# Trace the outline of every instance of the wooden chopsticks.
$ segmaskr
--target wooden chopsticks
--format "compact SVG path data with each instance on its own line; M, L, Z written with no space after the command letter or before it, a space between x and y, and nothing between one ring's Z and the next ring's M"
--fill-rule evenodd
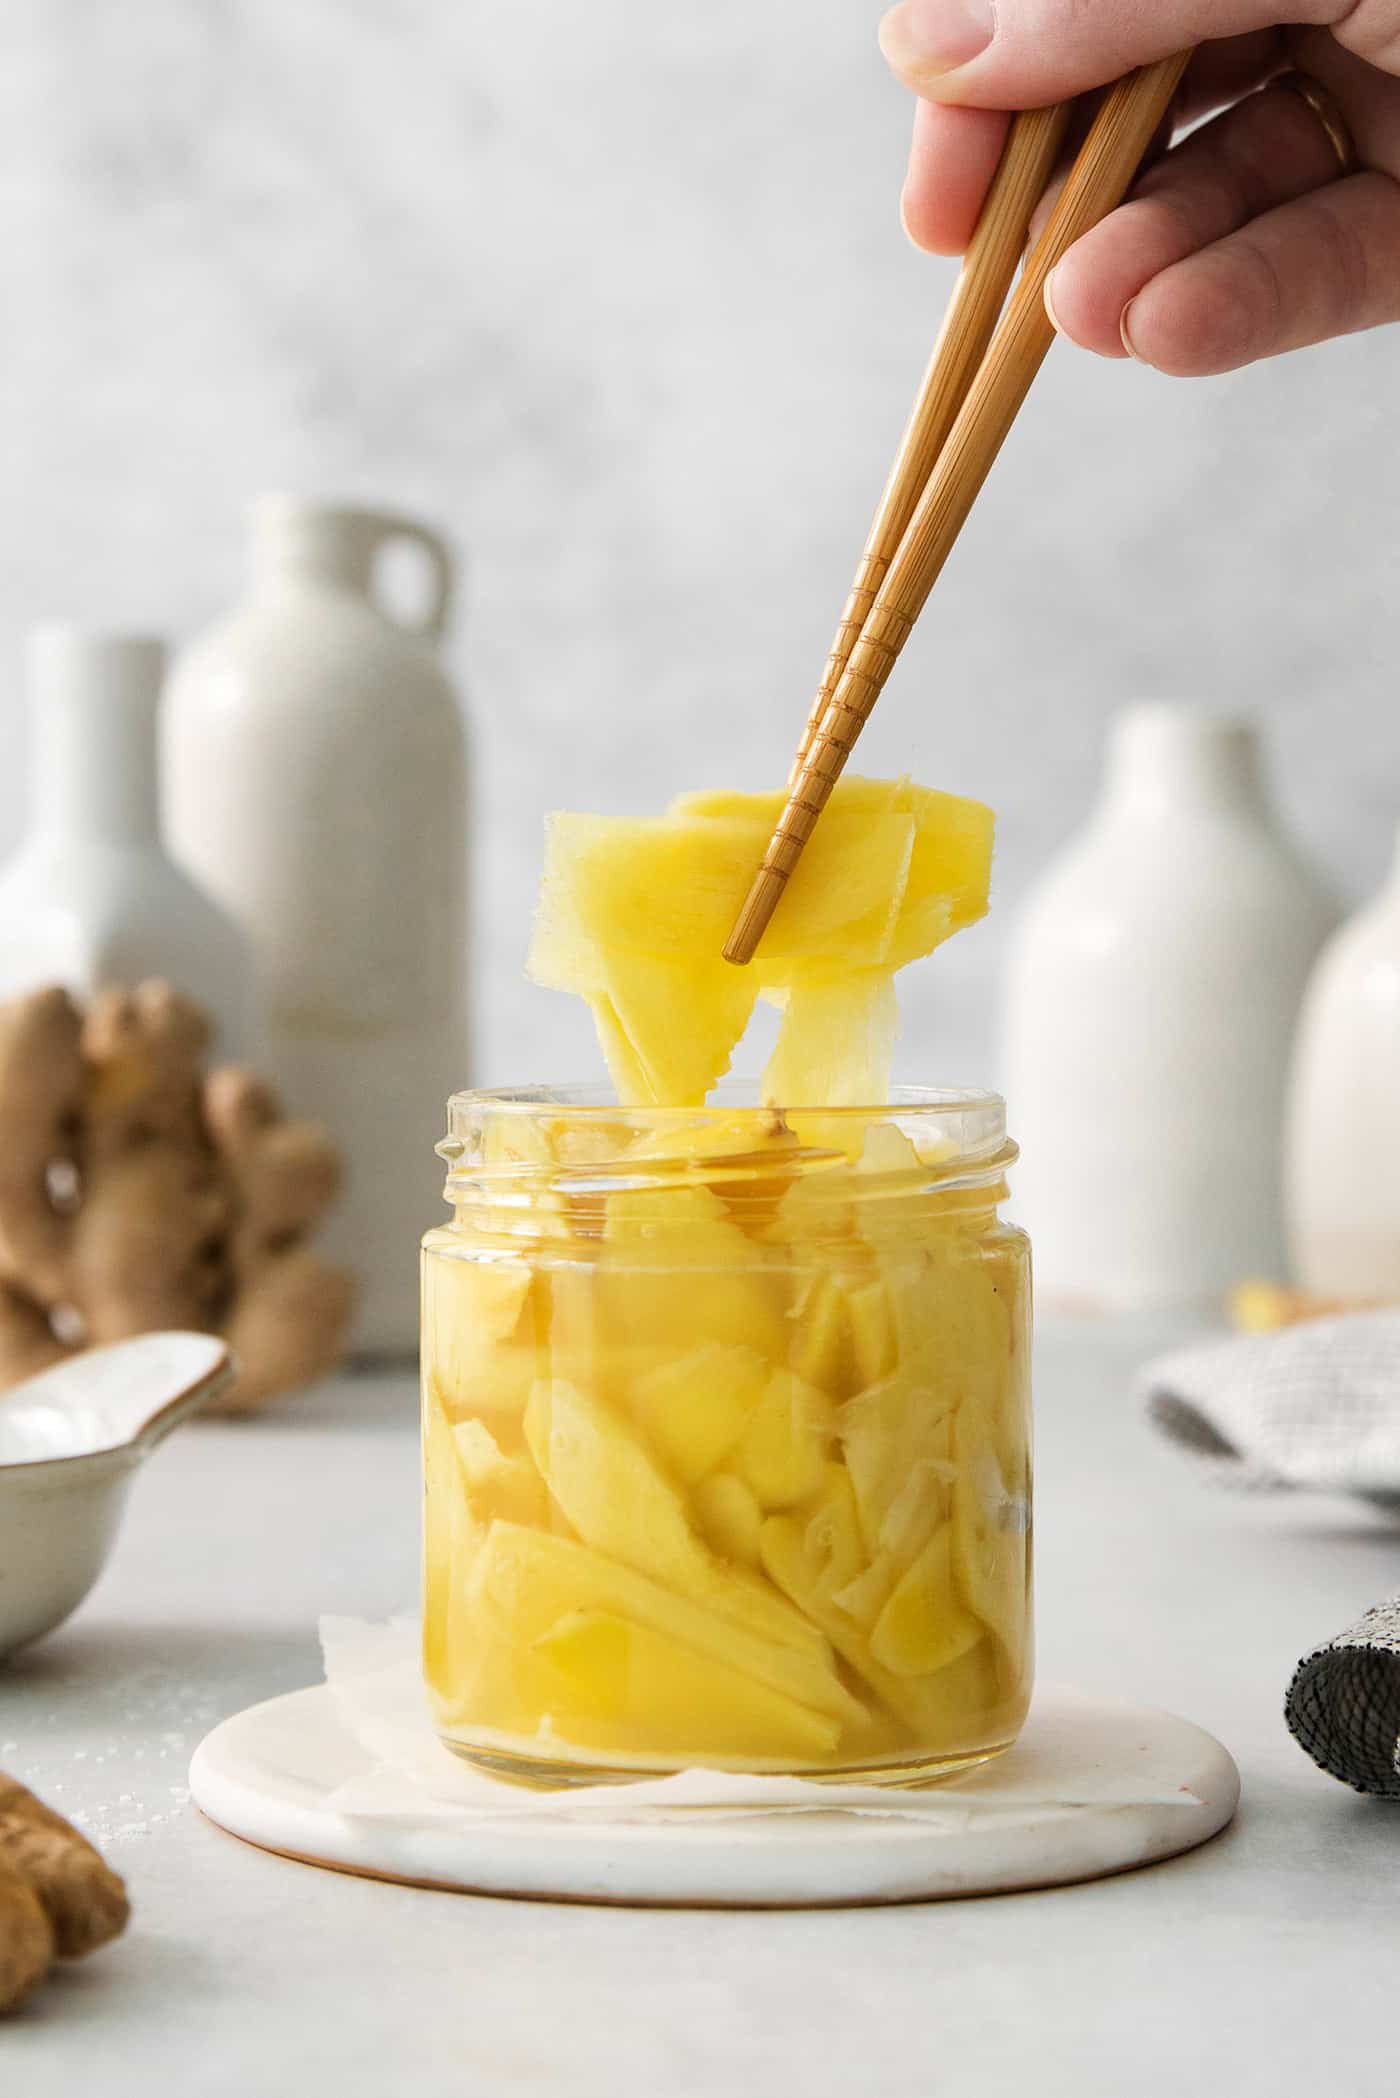
M1033 111L1015 123L982 220L998 209L984 244L980 221L945 324L876 516L796 760L783 812L723 953L735 964L750 961L805 844L965 521L1054 337L1043 299L1045 281L1067 248L1122 200L1170 103L1191 55L1188 51L1137 70L1108 91L1054 209L992 334L1020 246L1007 253L1020 215L1020 242L1047 180L1069 111ZM1028 203L1024 195L1036 170L1040 176Z
M1017 268L1025 252L1031 219L1054 169L1074 105L1068 102L1016 115L943 320L927 370L887 479L794 761L789 784L795 781L922 493L986 351Z

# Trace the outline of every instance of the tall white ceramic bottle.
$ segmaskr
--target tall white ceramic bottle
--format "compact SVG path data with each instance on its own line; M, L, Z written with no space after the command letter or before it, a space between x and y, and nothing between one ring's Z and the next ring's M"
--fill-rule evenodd
M0 1000L55 982L84 997L102 987L162 975L199 1002L211 1018L217 1055L244 1058L254 1049L253 971L248 946L237 926L165 854L158 835L157 718L164 653L158 640L53 623L34 630L28 652L32 784L30 826L20 849L0 873Z
M346 1150L348 1188L324 1235L327 1251L357 1271L362 1291L353 1342L361 1353L404 1354L417 1344L417 1241L441 1204L441 1176L433 1156L446 1095L467 1082L465 881L467 830L464 735L458 704L435 655L450 600L451 558L434 534L408 519L272 496L256 506L252 590L242 607L187 649L171 680L164 717L166 816L173 851L247 928L259 968L266 1062L292 1107L323 1120ZM408 540L428 560L433 588L426 617L410 630L375 599L375 565L382 548Z
M1114 725L1105 788L1088 826L1047 871L1024 908L1012 944L1005 1012L1005 1089L1023 1155L1017 1178L1017 1217L1033 1235L1042 1303L1086 1311L1205 1308L1244 1276L1281 1272L1280 1130L1291 1041L1308 970L1336 915L1325 890L1280 830L1263 788L1256 735L1249 726L1193 709L1156 704L1129 708Z
M1320 956L1305 997L1290 1088L1286 1149L1286 1200L1290 1245L1297 1280L1307 1289L1341 1299L1400 1299L1400 842L1391 874L1380 894L1333 936Z

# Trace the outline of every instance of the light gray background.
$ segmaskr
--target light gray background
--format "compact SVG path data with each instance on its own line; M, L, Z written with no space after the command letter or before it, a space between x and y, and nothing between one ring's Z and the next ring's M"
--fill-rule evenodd
M0 845L22 821L20 640L33 617L60 614L189 632L239 591L247 499L272 485L408 506L451 531L467 560L463 608L451 655L476 725L476 982L481 1081L564 1075L591 1060L580 1016L520 979L544 811L557 804L638 813L701 780L766 785L781 779L878 488L953 276L906 245L895 210L910 110L875 51L876 0L123 0L0 0L0 236L6 312L0 355ZM996 969L1015 899L1089 804L1106 717L1135 695L1206 695L1266 718L1283 798L1300 831L1350 893L1379 879L1400 799L1400 719L1391 649L1400 535L1393 331L1195 385L1056 349L865 740L859 763L986 797L1002 815L997 912L906 983L905 1075L963 1081L993 1075Z

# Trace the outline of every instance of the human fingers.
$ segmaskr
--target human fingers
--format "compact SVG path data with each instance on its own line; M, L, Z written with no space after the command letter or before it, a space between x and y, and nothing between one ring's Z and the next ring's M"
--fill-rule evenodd
M909 162L901 204L904 227L917 246L933 253L960 254L966 249L999 159L1010 119L997 111L964 109L921 101L916 106Z
M880 46L895 72L923 98L1003 110L1038 106L1103 85L1138 66L1201 43L1273 30L1278 22L1278 0L902 0L880 22ZM1393 14L1400 48L1400 0L1288 0L1291 20L1323 26L1370 10ZM1380 49L1383 30L1374 26L1371 41Z
M918 101L901 208L905 229L917 246L932 253L955 254L965 251L989 187L1006 136L1007 118L1000 112ZM1281 37L1271 31L1203 47L1187 73L1177 101L1176 121L1190 122L1255 87L1284 62ZM1080 142L1092 109L1086 100L1084 120L1070 135L1070 149ZM1169 143L1171 124L1167 123L1160 147Z
M1264 84L1288 62L1284 32L1274 28L1203 43L1195 52L1175 100L1173 115L1177 126L1192 123L1234 102Z
M1121 322L1124 346L1139 360L1171 375L1194 376L1226 372L1277 353L1400 319L1400 184L1388 175L1369 170L1284 204L1155 276L1126 307Z
M1283 85L1257 92L1192 134L1141 178L1131 199L1076 242L1051 275L1045 301L1059 333L1083 347L1113 358L1128 355L1119 326L1125 309L1155 277L1277 207L1333 181L1339 172L1336 151L1308 105Z

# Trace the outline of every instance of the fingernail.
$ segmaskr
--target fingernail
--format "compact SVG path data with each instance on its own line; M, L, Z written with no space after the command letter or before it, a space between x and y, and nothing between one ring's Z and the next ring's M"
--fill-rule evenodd
M1078 348L1087 347L1060 318L1055 305L1054 288L1059 266L1050 272L1043 289L1043 300L1047 315L1058 337Z
M1120 315L1119 332L1123 346L1128 355L1139 363L1145 364L1149 361L1144 358L1134 344L1131 333L1131 326L1134 301L1129 302Z
M977 57L991 42L996 29L995 0L903 0L883 17L879 30L880 48L891 65L903 74L916 76L949 72Z
M1065 332L1061 324L1055 308L1053 290L1058 269L1058 265L1047 276L1043 289L1043 299L1047 315L1057 334L1061 335Z

